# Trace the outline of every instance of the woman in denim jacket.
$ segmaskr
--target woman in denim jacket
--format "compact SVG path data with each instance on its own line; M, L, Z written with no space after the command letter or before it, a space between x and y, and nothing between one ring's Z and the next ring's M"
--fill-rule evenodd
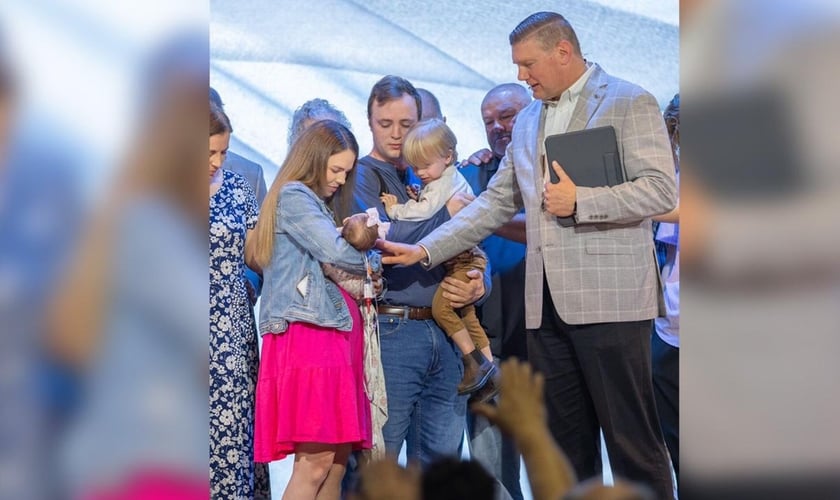
M247 252L262 267L264 279L259 329L263 342L257 393L255 440L255 459L258 463L279 460L294 452L295 462L285 496L292 498L339 498L340 486L350 451L371 448L371 425L370 404L364 393L362 323L358 308L350 295L324 276L320 263L326 263L356 274L365 273L365 255L348 244L335 229L334 217L326 204L352 174L358 155L358 145L352 133L339 123L328 120L311 125L295 142L271 187L263 204L261 214ZM380 269L379 254L371 254L368 259L376 272Z

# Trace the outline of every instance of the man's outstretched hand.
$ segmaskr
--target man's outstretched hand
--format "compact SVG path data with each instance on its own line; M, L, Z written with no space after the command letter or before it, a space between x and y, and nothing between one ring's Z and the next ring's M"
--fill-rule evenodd
M376 243L376 247L383 251L382 264L398 264L407 266L412 265L422 260L426 257L426 252L418 245L413 245L393 242L380 239Z

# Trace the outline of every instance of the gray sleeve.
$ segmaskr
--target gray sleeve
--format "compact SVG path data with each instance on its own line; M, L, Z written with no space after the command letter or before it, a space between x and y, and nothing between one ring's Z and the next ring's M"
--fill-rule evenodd
M503 159L497 172L491 180L486 190L471 203L464 208L453 218L419 241L430 253L430 266L434 267L463 251L476 245L512 218L523 206L520 189L515 176L510 145L507 153Z

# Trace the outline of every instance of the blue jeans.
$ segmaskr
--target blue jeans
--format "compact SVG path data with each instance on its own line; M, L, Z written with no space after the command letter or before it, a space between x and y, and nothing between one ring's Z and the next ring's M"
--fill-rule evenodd
M388 401L388 419L383 429L383 433L387 452L397 456L405 439L408 461L417 461L424 467L442 456L458 456L465 426L466 396L458 396L457 387L463 375L463 366L460 352L433 320L409 320L389 315L381 315L379 319L381 346L381 355L385 378Z
M481 416L470 414L467 421L467 425L470 442L470 454L472 458L480 463L494 478L497 484L497 499L507 499L522 500L523 496L520 484L520 455L511 440L502 436L500 430Z

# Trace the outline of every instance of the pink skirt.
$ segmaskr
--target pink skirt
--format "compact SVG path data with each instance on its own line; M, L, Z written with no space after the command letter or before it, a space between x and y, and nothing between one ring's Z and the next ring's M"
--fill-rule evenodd
M189 475L151 469L152 470L135 472L121 484L90 492L80 496L85 500L206 500L208 496L208 481L206 477L194 477Z
M291 323L287 331L279 334L271 333L264 335L256 394L256 403L254 449L256 462L268 462L282 459L293 453L297 443L351 444L354 450L371 448L372 444L370 403L364 391L363 358L363 325L358 306L347 293L341 290L351 314L353 327L350 333L301 322Z

